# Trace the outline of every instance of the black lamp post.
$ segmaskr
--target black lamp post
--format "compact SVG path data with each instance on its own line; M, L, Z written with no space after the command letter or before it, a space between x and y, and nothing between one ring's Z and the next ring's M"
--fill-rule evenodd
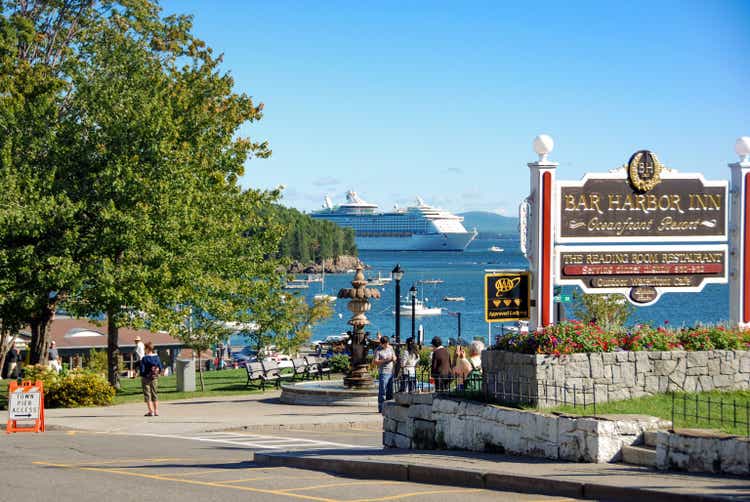
M413 340L415 336L415 317L417 289L415 285L413 284L409 291L411 300L411 308L412 306L411 315L411 336Z
M398 263L392 271L392 277L396 283L395 291L396 309L395 341L397 345L400 344L400 313L401 309L400 300L400 280L403 278L404 272Z

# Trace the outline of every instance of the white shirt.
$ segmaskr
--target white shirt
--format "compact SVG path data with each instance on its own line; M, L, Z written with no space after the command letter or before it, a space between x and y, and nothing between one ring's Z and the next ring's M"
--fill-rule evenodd
M139 360L143 358L145 354L145 347L141 340L136 343L135 353L136 351L137 359Z

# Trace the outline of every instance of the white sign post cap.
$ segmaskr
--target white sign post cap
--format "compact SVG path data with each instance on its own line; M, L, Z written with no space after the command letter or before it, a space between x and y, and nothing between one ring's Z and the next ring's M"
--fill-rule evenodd
M533 141L533 147L534 151L538 154L539 158L538 162L543 163L548 161L548 154L553 150L554 146L554 141L550 135L544 134L539 134Z
M735 144L735 151L740 158L740 162L744 163L746 162L750 162L750 136L743 136L738 138Z

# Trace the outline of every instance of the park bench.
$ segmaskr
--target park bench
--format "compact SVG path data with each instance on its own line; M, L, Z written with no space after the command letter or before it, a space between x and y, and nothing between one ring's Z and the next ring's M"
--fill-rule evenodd
M267 359L263 359L261 363L264 370L266 378L270 381L273 380L278 388L285 377L282 373L282 369L277 362L272 359L268 358Z
M261 362L249 362L246 364L247 376L247 380L246 387L254 381L260 384L260 389L265 390L265 384L268 382L274 382L277 387L280 385L280 373L277 371L268 371Z
M327 375L329 380L330 380L331 369L328 360L322 357L318 356L306 356L306 360L311 367L314 365L316 370L314 370L319 378L322 379L324 375ZM311 368L311 372L313 371Z
M304 380L309 374L309 365L304 358L292 358L293 371L292 378L293 379L299 376Z

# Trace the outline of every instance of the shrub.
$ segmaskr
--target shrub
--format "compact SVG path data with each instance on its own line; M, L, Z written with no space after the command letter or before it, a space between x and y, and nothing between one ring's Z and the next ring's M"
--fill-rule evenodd
M76 371L63 378L59 379L45 399L45 406L60 407L98 406L111 404L115 395L115 390L104 377L98 374L87 372Z
M348 355L342 354L336 354L330 358L329 363L332 373L348 373L350 365L350 359Z
M43 382L45 397L45 407L53 408L58 407L73 407L107 405L112 403L115 394L115 390L102 375L88 371L71 371L66 374L58 374L52 369L42 365L37 365L24 368L24 379L31 381L39 380Z
M105 375L107 374L108 364L108 356L106 350L101 350L91 349L85 361L86 368L89 372Z

